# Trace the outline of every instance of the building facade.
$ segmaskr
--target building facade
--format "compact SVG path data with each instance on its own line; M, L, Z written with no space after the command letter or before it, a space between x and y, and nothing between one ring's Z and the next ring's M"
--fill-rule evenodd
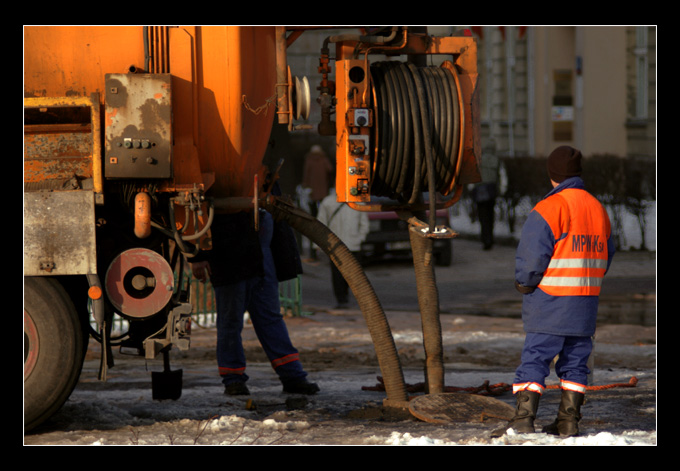
M485 153L494 152L497 157L545 157L557 146L565 144L580 148L586 157L605 154L621 157L656 159L656 26L426 26L430 35L451 35L463 29L470 29L478 42L481 140ZM320 119L316 88L321 80L318 70L319 46L328 35L346 33L345 29L331 30L322 29L308 31L301 35L286 52L293 76L308 77L312 93L311 112L307 122L312 129L292 132L287 138L294 164L285 166L284 172L294 171L289 181L299 181L302 155L314 144L321 144L330 157L334 158L334 138L319 136L315 128ZM427 60L432 65L448 58L433 56ZM406 57L391 57L390 60L406 60Z
M498 156L546 156L557 146L567 144L581 149L585 156L603 154L625 157L656 158L656 26L486 26L471 28L478 41L482 130L482 140L493 140Z

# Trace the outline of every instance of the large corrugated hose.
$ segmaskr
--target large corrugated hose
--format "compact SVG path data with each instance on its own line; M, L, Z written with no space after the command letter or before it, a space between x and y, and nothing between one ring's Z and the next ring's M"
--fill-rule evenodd
M459 160L461 118L456 81L451 70L440 67L417 67L409 63L388 61L375 63L370 67L376 100L377 120L376 157L372 163L373 175L371 194L378 196L385 196L413 205L426 190L431 196L430 200L430 226L434 227L435 192L445 193L452 186Z
M444 367L442 333L440 319L438 292L432 259L433 240L419 235L414 227L410 227L409 233L412 251L423 335L423 345L425 353L425 370L427 393L434 394L444 392L445 383L444 378Z
M277 220L283 220L296 230L308 238L325 252L341 273L347 282L357 301L366 321L368 329L373 341L378 361L385 384L388 402L401 407L408 401L405 383L401 366L390 328L380 302L362 268L354 256L340 239L322 223L307 213L275 198L266 200L265 207Z
M372 64L371 71L376 100L377 122L376 156L372 166L374 171L371 194L388 197L413 204L420 200L424 191L429 192L429 227L433 233L436 215L435 192L444 193L452 187L457 173L461 135L460 128L461 118L456 81L451 70L440 67L417 67L412 64L389 61ZM443 352L437 287L431 258L433 241L419 233L411 226L410 234L423 332L423 340L426 357L426 383L430 394L444 392Z

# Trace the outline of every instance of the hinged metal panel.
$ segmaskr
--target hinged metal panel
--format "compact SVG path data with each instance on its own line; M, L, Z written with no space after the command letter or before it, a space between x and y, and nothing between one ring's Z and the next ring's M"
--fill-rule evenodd
M95 199L92 191L39 191L24 193L24 276L59 275L67 275L96 273Z
M106 104L105 137L106 145L105 174L106 178L172 178L172 119L171 76L167 74L106 74Z
M100 101L98 92L86 97L24 97L24 191L32 191L52 189L70 189L85 188L94 189L96 204L104 204L100 112Z

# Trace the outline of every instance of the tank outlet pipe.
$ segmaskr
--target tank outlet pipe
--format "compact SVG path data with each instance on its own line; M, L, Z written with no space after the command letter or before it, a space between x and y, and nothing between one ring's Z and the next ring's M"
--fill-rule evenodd
M383 402L386 407L407 408L408 398L402 368L388 322L379 300L362 267L343 242L323 224L311 215L276 198L270 196L264 203L265 208L278 220L283 220L318 246L326 253L342 274L356 298L365 319L375 348L379 365L383 376L387 397Z
M141 239L147 238L151 232L151 198L148 192L138 192L135 197L134 206L134 234Z

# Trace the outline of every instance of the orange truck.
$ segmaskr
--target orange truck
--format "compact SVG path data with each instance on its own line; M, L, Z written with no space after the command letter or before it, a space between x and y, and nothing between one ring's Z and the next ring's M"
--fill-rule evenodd
M189 348L191 308L187 292L175 275L183 270L184 257L210 248L210 222L217 211L252 210L272 204L263 159L273 123L286 124L292 133L309 114L310 96L308 80L292 77L285 51L308 27L260 26L26 26L24 30L24 423L26 431L45 421L64 404L77 383L90 336L101 345L101 380L113 365L112 348L121 347L150 358ZM459 198L463 185L478 180L479 149L476 45L469 33L438 38L403 27L346 29L320 43L318 101L322 109L318 133L337 136L337 198L359 211L396 211L403 214L450 206ZM441 67L419 67L406 58L447 55ZM129 320L129 332L115 336L110 328L114 314ZM440 237L435 227L417 219L409 219L430 237ZM166 360L164 374L173 376Z

